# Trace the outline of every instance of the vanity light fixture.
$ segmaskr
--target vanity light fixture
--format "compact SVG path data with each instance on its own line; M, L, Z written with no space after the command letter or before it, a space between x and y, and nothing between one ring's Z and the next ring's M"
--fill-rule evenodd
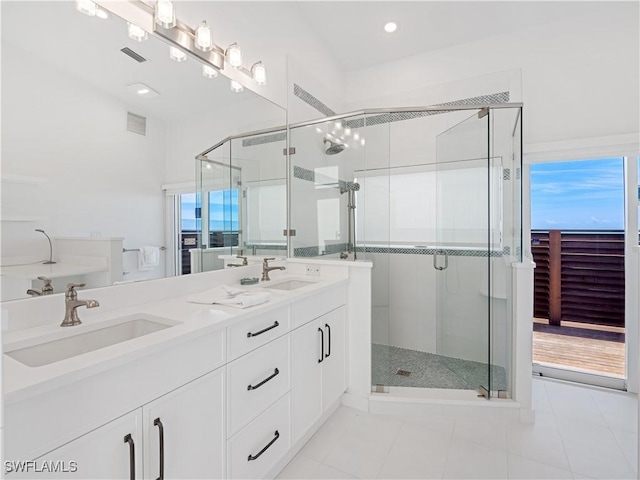
M77 11L89 16L97 16L98 7L93 1L89 0L77 0L75 1Z
M169 55L171 59L179 63L187 60L187 55L183 51L178 48L171 46L170 48Z
M204 20L203 20L195 30L195 37L194 44L196 48L202 51L206 52L210 51L213 47L213 37L211 29Z
M225 53L226 58L229 65L236 69L241 67L243 63L243 53L237 43L232 43L227 49Z
M264 65L260 60L251 66L251 71L253 79L257 85L266 85L266 69Z
M215 78L218 76L218 71L214 68L208 65L203 65L202 72L203 76L210 79Z
M231 80L230 83L230 87L231 91L235 93L239 93L243 91L244 89L244 87L238 82L234 80Z
M385 24L384 27L385 32L390 33L392 33L396 31L398 27L397 23L390 21Z
M128 22L128 37L136 41L141 42L147 40L148 36L147 32L140 27L132 23Z
M169 0L159 0L156 2L155 13L155 22L165 28L170 29L176 26L176 20L175 9L173 3Z

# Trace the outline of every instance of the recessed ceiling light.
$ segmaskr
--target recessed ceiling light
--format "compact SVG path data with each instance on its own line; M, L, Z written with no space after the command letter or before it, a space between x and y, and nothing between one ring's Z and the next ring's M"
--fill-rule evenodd
M96 11L96 16L101 19L105 20L110 19L110 17L109 13L105 10L101 8L97 8Z
M142 83L138 83L127 86L130 91L134 93L138 96L144 98L154 98L159 96L159 93L154 90L149 86Z
M396 23L394 22L387 22L384 26L384 30L388 33L392 33L396 31L398 27Z

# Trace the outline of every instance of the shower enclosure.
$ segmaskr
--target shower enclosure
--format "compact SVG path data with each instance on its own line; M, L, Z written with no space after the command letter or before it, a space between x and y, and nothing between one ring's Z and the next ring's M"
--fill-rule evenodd
M473 390L486 397L510 397L512 384L512 263L521 261L521 104L494 104L370 110L290 126L289 186L290 190L289 215L289 256L372 261L372 364L371 381L374 391L409 388Z

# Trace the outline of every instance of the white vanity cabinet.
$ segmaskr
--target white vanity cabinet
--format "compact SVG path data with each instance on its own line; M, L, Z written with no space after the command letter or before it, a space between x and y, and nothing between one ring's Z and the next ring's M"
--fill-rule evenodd
M75 440L44 455L31 464L19 470L14 462L21 459L11 459L3 465L7 479L64 479L119 479L142 478L141 476L131 476L142 472L142 411L138 409L80 437Z
M292 406L293 440L298 440L340 396L346 388L345 377L345 350L346 342L345 319L345 307L342 306L300 327L293 332L292 367Z
M221 368L198 379L143 406L142 410L144 433L143 442L144 478L150 480L161 479L216 479L225 477L224 450L225 446L224 413L224 368ZM141 474L135 478L143 478Z
M60 472L45 475L34 471L8 475L9 478L138 479L209 479L225 477L224 390L224 369L220 368L177 389L62 446L37 459L34 465L41 470L57 464Z

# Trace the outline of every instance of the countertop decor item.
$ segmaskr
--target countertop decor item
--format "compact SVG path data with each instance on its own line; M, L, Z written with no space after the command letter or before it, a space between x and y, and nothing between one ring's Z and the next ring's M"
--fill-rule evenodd
M240 284L243 285L253 285L258 283L259 282L259 278L257 277L253 277L255 278L243 278L240 280Z

